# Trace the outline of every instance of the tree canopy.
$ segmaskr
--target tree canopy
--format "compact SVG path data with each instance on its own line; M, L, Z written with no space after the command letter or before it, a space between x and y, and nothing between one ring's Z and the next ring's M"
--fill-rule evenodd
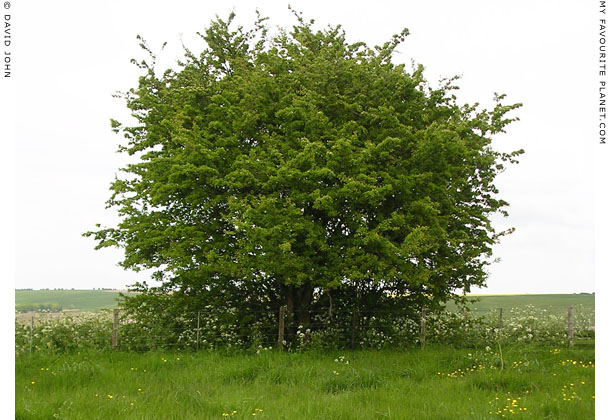
M496 232L490 221L493 213L505 213L506 202L500 199L494 181L497 175L523 151L502 154L492 148L492 137L516 119L506 115L521 104L502 105L503 96L496 95L496 106L490 111L456 103L456 77L431 88L424 78L422 65L411 69L392 61L395 50L409 33L405 29L382 46L371 48L364 43L349 43L340 25L317 30L297 13L294 28L270 36L263 17L256 20L253 29L233 28L233 13L227 20L215 19L201 35L207 46L199 55L186 48L178 69L158 73L154 54L143 40L141 44L151 57L136 64L144 70L137 87L122 95L137 123L128 126L112 120L113 129L127 138L119 150L133 158L111 185L112 195L107 204L118 211L120 223L84 234L96 239L98 248L114 246L124 249L123 267L131 270L154 269L162 287L184 301L196 295L199 303L235 301L286 305L299 323L309 323L312 301L325 295L369 297L370 305L389 294L444 302L458 290L484 285L493 245L504 232ZM152 289L140 283L142 291Z

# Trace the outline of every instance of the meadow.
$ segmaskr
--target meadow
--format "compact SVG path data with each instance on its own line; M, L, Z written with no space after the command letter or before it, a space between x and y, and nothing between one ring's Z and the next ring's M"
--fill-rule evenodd
M483 348L457 349L445 346L428 346L422 349L281 353L275 350L228 353L217 351L191 352L81 352L68 355L24 354L16 357L16 420L68 419L72 420L111 419L183 420L232 418L237 419L391 419L445 420L466 419L521 419L584 420L594 419L595 396L594 391L595 362L593 342L581 341L571 348L532 344L504 347L502 357L493 343Z

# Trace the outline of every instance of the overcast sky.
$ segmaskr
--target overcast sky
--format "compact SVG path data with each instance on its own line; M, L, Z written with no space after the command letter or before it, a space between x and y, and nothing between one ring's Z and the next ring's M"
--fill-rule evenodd
M510 202L509 218L496 218L497 229L516 227L516 231L494 249L501 262L491 266L488 287L479 293L553 293L594 292L594 208L596 160L609 152L596 141L596 96L597 2L531 1L501 2L480 1L388 2L290 0L290 4L320 26L342 24L349 41L365 41L369 46L381 44L406 27L411 31L394 61L424 64L427 79L435 86L440 78L460 75L458 101L492 106L494 92L507 93L507 102L521 102L524 106L515 113L522 120L509 126L506 133L495 137L495 147L505 152L525 148L520 164L509 167L497 180L501 198ZM2 80L3 89L13 88L10 107L14 144L14 180L15 202L7 217L15 222L14 275L16 288L124 288L135 281L147 279L147 273L126 272L116 265L122 259L120 250L93 251L94 241L80 235L99 223L110 226L118 221L112 210L105 209L111 180L127 159L115 152L122 138L110 131L109 118L126 119L125 103L111 94L136 86L139 71L129 60L144 58L135 35L140 34L156 52L165 41L169 42L160 59L161 67L173 66L181 54L181 40L193 51L201 50L202 42L194 33L203 31L216 14L225 19L232 8L237 14L237 21L248 28L255 19L256 1L235 1L215 2L164 1L48 2L39 1L13 2L13 55L11 81ZM295 21L285 2L261 1L257 6L272 27L290 27Z

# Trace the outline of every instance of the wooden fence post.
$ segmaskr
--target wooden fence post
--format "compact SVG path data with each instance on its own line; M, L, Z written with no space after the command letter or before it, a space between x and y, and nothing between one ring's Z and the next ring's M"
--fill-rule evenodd
M567 331L568 345L573 347L574 343L574 323L573 306L568 307L568 322Z
M116 349L118 345L118 327L119 319L118 314L119 316L119 311L120 310L116 309L113 312L113 320L112 341L112 349Z
M198 311L197 322L197 337L196 348L197 352L199 350L200 340L200 311Z
M420 344L422 348L425 346L426 323L426 309L422 307L421 315L420 336Z
M279 319L278 340L278 348L281 352L283 350L284 342L284 323L285 313L286 307L281 305L279 313Z
M34 316L33 314L31 320L30 337L30 353L32 353L33 342L33 338L34 320Z

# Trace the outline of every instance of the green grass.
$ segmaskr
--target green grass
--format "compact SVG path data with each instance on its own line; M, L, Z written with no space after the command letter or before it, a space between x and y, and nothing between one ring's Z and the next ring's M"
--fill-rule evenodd
M116 307L119 296L119 292L114 291L96 290L15 290L15 305L24 304L53 303L59 304L65 309L77 309L84 312L95 312L104 309L108 309Z
M63 355L30 354L16 357L16 419L41 420L53 419L134 419L183 420L231 418L238 419L398 419L437 420L514 418L519 419L586 420L594 418L594 343L583 342L570 349L536 345L503 348L504 370L495 349L454 349L443 347L428 347L424 349L286 354L271 351L227 355L220 352L183 353L161 352L139 354L118 352Z

